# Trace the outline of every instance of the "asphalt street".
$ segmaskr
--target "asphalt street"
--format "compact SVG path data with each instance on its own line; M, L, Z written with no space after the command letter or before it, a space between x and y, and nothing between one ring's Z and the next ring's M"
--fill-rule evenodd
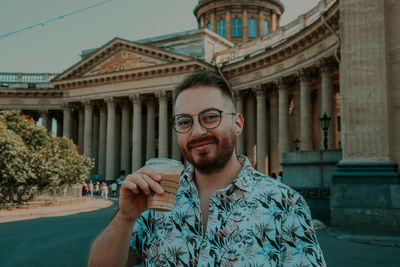
M105 227L116 211L116 204L108 208L90 212L84 212L73 215L43 218L12 222L0 223L0 266L4 267L25 266L45 267L50 266L86 266L90 244L100 231ZM400 266L400 248L364 244L336 238L328 234L328 230L317 231L319 241L325 256L328 266L351 267Z

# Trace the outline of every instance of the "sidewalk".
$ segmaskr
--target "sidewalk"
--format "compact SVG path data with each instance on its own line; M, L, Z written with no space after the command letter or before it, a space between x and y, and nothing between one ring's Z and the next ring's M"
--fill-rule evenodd
M75 214L81 212L87 212L109 207L114 203L110 200L96 199L87 199L85 200L80 200L66 203L62 203L53 205L36 207L14 209L10 211L4 210L0 210L0 223L31 219L43 217L49 217L70 215Z

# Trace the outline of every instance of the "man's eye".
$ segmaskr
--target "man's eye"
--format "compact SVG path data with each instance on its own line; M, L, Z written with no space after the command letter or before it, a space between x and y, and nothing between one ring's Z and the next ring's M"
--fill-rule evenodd
M177 121L177 126L182 127L186 127L191 125L191 120L189 119L181 119Z
M219 118L219 115L217 114L206 114L203 116L203 120L206 122L211 122Z

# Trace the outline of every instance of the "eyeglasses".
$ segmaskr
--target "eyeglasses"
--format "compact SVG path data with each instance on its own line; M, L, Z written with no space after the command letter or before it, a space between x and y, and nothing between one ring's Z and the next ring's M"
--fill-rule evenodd
M183 134L188 132L192 129L194 121L192 117L197 115L200 125L206 129L212 129L216 128L221 124L222 114L235 115L238 113L230 112L226 112L216 109L207 109L197 114L190 115L188 114L179 114L172 117L170 122L172 126L177 133Z

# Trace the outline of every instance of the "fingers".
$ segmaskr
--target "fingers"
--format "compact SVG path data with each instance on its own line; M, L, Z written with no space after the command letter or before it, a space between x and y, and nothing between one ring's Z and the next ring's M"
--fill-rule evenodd
M161 175L157 172L150 168L145 167L132 174L127 176L126 180L123 185L127 189L131 191L137 195L140 191L147 195L151 195L152 191L157 193L161 195L164 191L158 182L161 180Z

